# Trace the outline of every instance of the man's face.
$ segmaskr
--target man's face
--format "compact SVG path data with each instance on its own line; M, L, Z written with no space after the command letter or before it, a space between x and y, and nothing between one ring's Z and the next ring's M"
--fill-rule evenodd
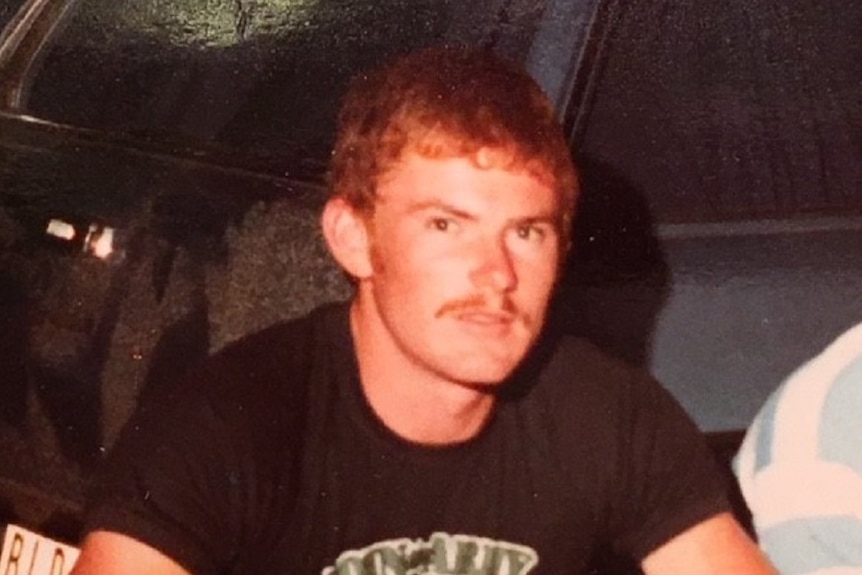
M470 386L498 383L511 373L534 342L542 328L550 295L556 279L562 242L559 227L561 203L555 190L527 173L492 167L479 167L469 158L431 159L409 153L380 181L374 213L368 225L373 273L360 281L360 305L370 305L395 349L416 367L438 378Z

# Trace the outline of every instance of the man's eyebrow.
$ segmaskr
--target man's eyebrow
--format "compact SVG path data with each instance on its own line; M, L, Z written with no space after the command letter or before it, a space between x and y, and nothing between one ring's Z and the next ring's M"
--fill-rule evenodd
M526 225L545 224L557 228L563 219L557 214L553 212L548 212L546 213L541 213L533 215L515 218L511 219L511 223L517 225Z
M557 213L550 212L536 214L517 218L514 218L513 221L525 223L555 223L560 219Z
M432 199L415 203L408 208L408 213L417 213L428 210L438 210L466 220L478 220L479 216L438 199ZM545 224L556 226L560 223L561 217L556 212L549 210L549 211L512 218L509 221L510 224L518 225L531 224Z
M475 215L462 209L437 199L418 202L410 206L408 210L409 213L415 213L430 210L439 210L460 218L474 220L478 218Z

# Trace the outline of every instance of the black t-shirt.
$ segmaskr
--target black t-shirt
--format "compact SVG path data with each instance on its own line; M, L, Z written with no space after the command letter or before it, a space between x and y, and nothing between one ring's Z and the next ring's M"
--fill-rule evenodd
M503 389L490 422L478 436L465 443L440 448L412 444L392 434L374 414L361 392L346 305L319 308L305 318L276 326L237 342L193 371L188 381L134 417L103 468L88 510L87 530L114 530L150 544L196 574L364 575L369 574L584 574L595 550L607 545L638 560L681 531L727 508L721 477L696 427L665 390L644 374L607 357L580 340L545 338Z

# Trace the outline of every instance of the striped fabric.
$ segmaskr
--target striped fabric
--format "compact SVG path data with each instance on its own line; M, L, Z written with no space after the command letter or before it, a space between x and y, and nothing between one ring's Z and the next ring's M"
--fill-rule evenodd
M782 575L862 575L862 327L861 323L840 337L819 355L797 370L773 393L751 425L733 464L746 500L752 512L760 543Z

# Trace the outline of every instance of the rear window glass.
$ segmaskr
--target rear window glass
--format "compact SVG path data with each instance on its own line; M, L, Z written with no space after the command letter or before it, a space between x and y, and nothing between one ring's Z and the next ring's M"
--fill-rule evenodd
M831 0L819 2L792 0L773 5L731 2L683 3L664 0L645 3L609 3L592 68L588 111L580 119L578 139L581 154L610 167L648 200L658 222L781 218L820 215L846 215L849 210L862 211L862 105L862 4Z
M457 2L453 0L342 1L298 0L168 2L163 0L82 0L45 51L41 66L31 80L25 106L27 113L65 123L126 132L142 131L195 137L245 148L275 149L298 146L310 157L326 158L332 138L335 110L348 78L389 55L440 42L492 44L509 56L524 62L530 47L532 33L544 9L542 2L510 1Z

